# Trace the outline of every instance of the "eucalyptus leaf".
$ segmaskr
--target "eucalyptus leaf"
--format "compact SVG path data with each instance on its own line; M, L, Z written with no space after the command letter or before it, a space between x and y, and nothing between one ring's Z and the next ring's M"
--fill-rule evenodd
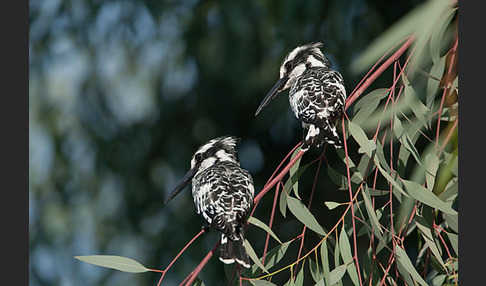
M397 256L398 263L406 269L406 270L412 277L415 281L424 286L428 285L423 279L417 271L410 260L410 259L404 249L403 249L397 244L395 248L396 258Z
M441 200L433 193L424 188L423 186L415 182L402 179L402 181L406 189L408 194L415 199L427 205L440 210L445 213L453 215L457 214L457 212L451 208L448 204Z
M330 272L329 279L329 285L334 285L340 281L341 281L346 271L348 264L344 264L338 266Z
M379 105L381 100L389 93L389 89L385 88L380 88L374 90L363 96L354 104L354 109L355 113L353 117L353 121L357 123L365 121L376 109Z
M351 246L346 232L344 227L343 227L340 233L339 242L341 254L343 258L344 263L348 264L347 265L347 270L350 277L354 285L360 285L357 273L355 266L353 262L353 258L351 250Z
M125 272L136 273L146 272L150 270L140 263L130 258L120 256L108 255L91 255L89 256L75 256L74 258L84 262L103 267L110 268Z
M295 217L310 229L319 234L324 236L326 233L325 231L305 205L299 200L295 198L288 196L287 201L288 206L290 211L294 214Z
M262 263L258 257L256 253L251 245L247 239L246 238L243 242L243 245L248 255L256 265L260 268L265 272L268 273L268 271Z
M283 243L281 241L274 232L263 222L254 217L249 217L248 220L248 222L262 229L272 236L273 238L281 244Z
M328 201L324 203L329 210L331 210L344 204L335 202L330 201Z
M366 135L364 131L362 130L360 126L352 121L350 121L348 127L349 125L349 130L351 134L356 141L360 146L359 153L363 153L367 154L371 159L372 156L372 152L376 149L376 145L373 140L369 140Z
M324 279L325 285L330 285L329 274L330 276L330 268L329 264L328 251L327 240L324 240L320 247L320 252L322 267L323 271L322 272Z

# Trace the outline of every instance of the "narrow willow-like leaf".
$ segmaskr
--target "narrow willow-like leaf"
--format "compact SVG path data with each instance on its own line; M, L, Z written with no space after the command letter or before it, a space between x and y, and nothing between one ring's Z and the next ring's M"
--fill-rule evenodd
M299 221L300 221L310 229L319 234L324 236L326 233L325 231L305 205L299 200L295 198L288 196L287 201L289 209Z
M365 121L376 109L379 106L380 102L389 92L387 88L380 88L376 89L361 97L361 99L354 104L355 115L353 117L353 121L357 123Z
M370 199L368 191L369 189L367 186L363 192L361 192L365 203L366 210L371 221L371 225L373 226L373 233L382 240L382 235L383 231L381 229L379 221L376 215L376 213L372 205L371 199Z
M376 165L380 172L385 178L389 182L395 187L395 189L399 191L399 192L407 197L409 197L409 196L394 179L383 169L378 161L376 155L374 160ZM395 192L394 193L395 195Z
M409 136L405 131L402 126L401 121L397 118L399 117L395 116L393 122L393 130L397 138L402 144L412 155L419 164L422 164L419 153L418 152Z
M396 245L395 250L396 255L397 257L398 263L400 263L412 277L414 280L424 286L428 285L423 279L417 271L413 265L405 251L400 246Z
M290 177L291 180L292 178L299 168L302 157L300 157L290 169L289 171ZM300 198L298 190L298 181L295 181L292 185L294 192L295 196L300 199ZM301 148L302 147L298 147L294 152L291 157L291 160L300 152Z
M314 261L313 259L308 259L309 269L309 270L314 281L315 282L317 282L323 278L322 272L320 270L319 263Z
M279 209L281 213L284 218L286 217L287 205L287 199L288 195L283 189L280 194L279 203Z
M445 271L447 269L446 268L443 260L435 242L433 236L431 229L419 220L416 220L416 224L422 235L426 243L426 244L431 251L432 253L441 265Z
M329 285L334 285L342 280L343 277L346 271L346 269L348 266L348 264L342 264L344 265L340 265L331 271L329 277Z
M356 141L360 146L358 152L367 154L370 158L372 157L372 153L376 148L376 146L373 140L369 140L364 132L359 125L351 121L350 121L348 127L349 125L349 129L350 133Z
M441 57L441 49L444 44L444 34L449 24L453 18L457 9L458 8L452 8L447 9L443 15L442 14L435 26L432 30L431 35L429 47L430 55L435 64ZM438 77L441 78L441 76Z
M304 280L304 267L301 267L301 268L294 281L293 286L303 286Z
M329 264L328 251L327 240L324 240L320 247L320 251L322 267L323 271L322 272L324 279L325 285L330 285L329 274L330 276L330 268Z
M243 243L243 245L247 253L254 263L259 267L265 272L268 273L268 271L265 267L261 262L256 253L251 245L248 240L245 239Z
M454 250L457 255L459 255L458 248L458 235L452 233L446 232L449 239Z
M280 196L279 205L280 212L282 213L283 217L286 217L287 202L287 198L290 193L290 189L296 184L298 184L298 181L307 168L312 164L308 163L300 168L292 175L289 178L286 182ZM296 193L297 198L298 197L298 193Z
M277 246L268 251L265 260L265 269L269 269L275 265L284 257L287 250L291 242L289 241ZM261 273L261 268L258 267L258 265L254 264L251 268L250 274L254 276L255 275L259 273ZM258 259L261 261L262 259L263 258Z
M136 273L146 272L150 270L140 263L130 258L118 256L108 255L91 255L89 256L75 256L75 258L81 261L103 267L110 268L125 272Z
M340 252L339 239L337 239L335 244L334 253L334 263L336 269L340 264ZM332 281L330 283L330 285L337 285L341 286L343 285L341 279L344 274L346 270L346 264L342 265L345 266L342 271L343 271L343 272L340 278L339 279L333 278L338 282ZM332 275L335 276L336 276L337 273L341 272L341 270L338 271L340 272L334 271L336 272ZM331 274L330 277L328 278L331 278Z
M444 218L448 225L454 232L458 233L458 214L452 215L445 213L444 214Z
M375 40L371 43L368 47L358 58L352 65L352 69L356 72L362 71L374 62L390 48L406 37L415 32L421 33L423 28L423 24L430 20L430 16L436 13L437 8L435 4L442 1L428 1L418 6L402 18L391 27L383 33Z
M331 210L343 204L335 202L329 201L328 201L324 203L329 210Z
M425 172L425 176L427 188L430 192L432 192L435 181L435 179L439 166L440 161L438 157L435 152L430 152L425 156L424 160L424 164L426 169Z
M354 285L358 285L360 284L355 266L353 262L353 258L351 250L351 246L349 242L347 234L344 227L343 227L340 234L339 242L341 255L342 255L344 263L347 264L347 270L350 277Z
M445 213L453 215L457 214L457 212L451 208L448 204L441 200L433 193L429 191L419 184L415 182L401 179L406 189L408 194L415 199L433 208L440 210Z
M249 217L248 220L248 222L262 229L268 233L277 241L281 244L283 243L281 241L274 232L263 222L254 217Z
M250 280L250 283L255 286L275 286L277 285L269 281L265 280Z
M442 56L436 63L434 63L429 72L430 76L427 80L427 86L426 105L431 109L433 108L433 104L436 98L436 95L439 90L440 79L441 79L445 69L445 66L446 56Z

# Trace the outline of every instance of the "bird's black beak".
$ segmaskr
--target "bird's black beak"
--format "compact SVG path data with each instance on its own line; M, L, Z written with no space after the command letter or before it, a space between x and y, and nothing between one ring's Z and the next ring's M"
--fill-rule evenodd
M171 200L180 192L183 190L194 176L197 170L197 168L193 168L186 173L182 180L174 189L167 199L166 198L165 204L166 204Z
M267 94L256 111L255 116L257 116L264 107L268 105L270 101L274 99L282 90L282 89L285 85L288 79L288 77L284 77L279 79Z

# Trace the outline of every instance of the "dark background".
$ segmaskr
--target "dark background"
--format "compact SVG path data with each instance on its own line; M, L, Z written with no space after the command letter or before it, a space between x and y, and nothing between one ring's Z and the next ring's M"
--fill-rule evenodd
M241 165L252 173L258 192L280 161L301 138L301 128L291 112L286 95L279 97L255 119L253 115L260 101L278 77L278 69L284 55L297 45L320 40L325 44L324 51L344 77L349 94L363 75L350 73L349 65L369 43L401 17L422 1L367 1L363 0L303 1L86 1L32 0L29 4L29 259L30 285L156 285L159 275L154 273L130 274L89 265L73 259L74 255L108 254L131 257L152 268L164 268L184 244L200 230L200 219L195 213L189 188L167 206L163 206L164 199L189 167L191 155L199 145L212 138L226 134L241 137L240 153ZM331 182L323 165L312 211L326 229L334 225L338 213L322 207L325 200L344 201L348 195ZM210 233L195 243L174 266L164 281L165 285L178 284L197 264L218 239L216 233ZM223 264L213 258L200 275L207 285L225 285ZM301 233L301 225L290 215L284 222L277 211L276 232L283 241ZM250 227L247 237L260 256L263 250L264 232ZM315 169L314 165L304 175L300 183L300 194L307 199ZM255 216L268 223L272 197L270 193L261 203ZM304 163L314 158L316 153L304 156ZM290 248L289 257L295 257L296 247ZM386 73L373 86L380 87L380 80L388 79ZM285 281L289 278L283 275L273 282ZM307 249L314 242L310 234ZM331 151L329 165L334 165Z

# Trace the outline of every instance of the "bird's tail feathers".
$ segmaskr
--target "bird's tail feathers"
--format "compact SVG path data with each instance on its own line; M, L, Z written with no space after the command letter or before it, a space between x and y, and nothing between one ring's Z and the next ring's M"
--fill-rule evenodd
M228 264L237 263L246 268L250 268L250 260L243 245L243 236L241 236L237 239L233 240L229 238L224 234L221 235L220 254L219 258L223 263Z

